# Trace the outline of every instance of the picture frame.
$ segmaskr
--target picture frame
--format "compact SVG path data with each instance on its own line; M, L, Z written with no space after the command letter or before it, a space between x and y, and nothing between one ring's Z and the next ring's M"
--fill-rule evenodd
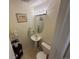
M26 14L22 13L16 13L17 22L20 23L27 22L27 18Z

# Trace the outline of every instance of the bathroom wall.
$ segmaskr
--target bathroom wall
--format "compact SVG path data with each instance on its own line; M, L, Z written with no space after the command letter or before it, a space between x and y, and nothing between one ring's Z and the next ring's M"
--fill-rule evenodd
M70 4L69 4L69 0L61 0L60 8L59 8L59 13L58 13L57 21L56 21L56 29L55 29L54 41L52 42L52 49L50 54L50 58L49 59L55 58L54 59L63 59L63 56L70 41L69 41L70 40L70 34L69 33L70 33L70 14L69 14L70 13L70 10L69 9L70 9ZM56 48L53 50L53 48ZM53 53L55 51L55 53ZM55 54L55 53L57 53ZM56 58L56 57L58 57ZM53 55L54 54L54 55Z
M50 0L49 3L49 5L47 10L47 14L48 15L44 16L45 26L43 33L42 31L43 40L49 44L52 45L53 37L55 30L56 23L56 19L57 17L60 4L60 0Z
M9 31L11 35L11 32L15 32L16 31L19 37L19 39L23 46L23 49L27 49L26 48L31 46L31 40L29 40L27 36L28 29L31 25L32 28L32 20L30 8L28 3L26 2L24 2L20 0L10 0L9 3L10 4L9 7L10 8L9 11L9 28L10 30ZM25 13L27 16L27 22L21 23L17 23L16 13Z
M43 40L49 44L52 44L54 32L55 32L56 21L57 17L60 4L60 0L47 0L47 1L40 5L35 6L34 9L39 10L45 8L47 9L47 15L45 16L43 16L44 21L43 19L44 23L44 28L42 33L39 34L42 36Z
M68 40L71 38L68 38L67 40L68 35L70 37L70 33L69 35L70 31L70 5L69 7L70 3L69 5L69 0L63 0L65 1L61 0L61 4L59 12L57 21L56 30L55 42L56 44L55 45L57 49L61 55L62 57L64 53L63 54L64 48L65 50L68 43L66 43L70 41ZM64 7L65 7L65 8L64 9Z

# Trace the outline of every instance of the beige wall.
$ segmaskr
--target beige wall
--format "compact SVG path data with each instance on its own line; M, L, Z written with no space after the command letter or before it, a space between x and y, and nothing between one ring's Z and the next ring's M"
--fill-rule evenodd
M32 20L30 16L31 16L30 7L29 9L29 4L25 3L27 2L23 2L20 0L10 0L10 5L9 9L10 7L9 13L10 11L9 18L10 16L9 21L9 27L10 31L9 29L10 33L16 31L17 31L20 41L21 43L22 41L23 48L26 48L32 46L30 45L31 43L27 36L27 32L30 24L31 19ZM28 20L28 22L21 23L17 23L16 14L17 13L23 13L27 14ZM31 23L32 25L32 22Z
M45 1L45 5L44 3L41 5L33 7L39 9L37 10L42 9L40 8L44 5L48 6L47 13L47 15L43 17L44 21L44 29L42 33L40 33L43 38L44 41L50 44L51 44L53 40L53 36L55 31L56 21L57 17L60 4L60 0L50 0L46 2Z
M60 1L62 0L50 0L50 3L47 11L48 13L47 12L47 17L44 19L46 20L45 23L46 21L45 29L44 33L43 33L45 37L44 41L49 42L47 43L52 44L53 38L55 32L56 22L59 9L60 5Z

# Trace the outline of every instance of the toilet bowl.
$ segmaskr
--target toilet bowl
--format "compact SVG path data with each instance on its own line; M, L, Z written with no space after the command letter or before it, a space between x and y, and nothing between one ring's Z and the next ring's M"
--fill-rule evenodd
M46 59L46 54L42 51L41 51L37 53L36 58L37 59Z
M36 59L47 59L47 53L48 55L51 48L52 47L45 42L43 42L42 41L41 46L43 50L44 51L39 51L36 56Z

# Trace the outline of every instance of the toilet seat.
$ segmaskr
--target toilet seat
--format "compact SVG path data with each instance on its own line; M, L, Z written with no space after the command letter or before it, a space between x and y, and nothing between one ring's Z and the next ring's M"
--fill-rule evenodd
M36 58L37 59L46 59L46 54L42 51L41 51L37 53Z

